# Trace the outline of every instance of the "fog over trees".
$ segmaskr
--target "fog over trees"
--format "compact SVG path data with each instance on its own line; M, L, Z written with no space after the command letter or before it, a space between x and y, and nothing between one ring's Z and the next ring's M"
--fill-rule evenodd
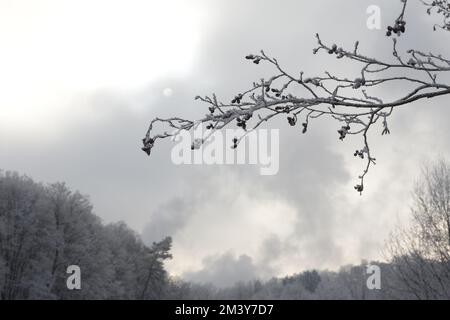
M443 159L435 163L425 166L413 193L414 205L411 209L411 222L409 226L400 226L386 242L386 261L364 261L359 265L342 266L338 271L318 270L306 270L293 275L263 281L254 279L219 288L207 283L194 283L169 275L164 267L164 261L171 258L171 237L164 238L150 246L145 245L138 234L121 222L104 225L94 213L92 205L86 196L70 190L62 183L46 185L34 182L31 178L12 172L0 172L0 299L450 299L450 165ZM66 282L68 277L66 270L69 265L77 265L81 268L82 290L68 290ZM367 285L370 274L368 267L372 265L379 267L381 278L379 290L371 288Z

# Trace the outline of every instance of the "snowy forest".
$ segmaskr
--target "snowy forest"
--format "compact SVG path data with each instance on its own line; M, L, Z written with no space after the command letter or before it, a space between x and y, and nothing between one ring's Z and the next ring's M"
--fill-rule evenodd
M100 220L92 211L92 206L87 197L71 191L63 184L54 184L47 186L33 182L30 178L14 173L7 172L0 175L0 291L2 299L153 299L162 297L167 281L167 276L163 267L163 261L170 257L171 238L164 239L150 247L144 245L137 234L131 230L123 223L103 225ZM68 291L66 284L66 268L74 263L83 267L83 290Z
M122 223L104 225L94 212L88 197L70 190L62 183L46 185L34 182L31 178L12 172L1 172L0 178L0 299L230 299L450 299L450 165L442 159L434 164L423 168L422 177L413 192L415 206L411 210L411 223L409 227L396 229L386 243L386 262L369 262L380 267L382 286L372 291L367 285L367 261L357 265L342 266L338 271L316 270L306 270L293 275L266 280L254 279L237 283L226 288L217 288L210 284L194 283L172 276L165 271L164 261L171 258L171 237L166 238L150 246L145 245L138 234ZM83 290L66 290L66 267L74 263L83 269Z
M450 300L450 0L319 0L315 1L207 0L0 0L0 300L146 300L171 300L362 300Z

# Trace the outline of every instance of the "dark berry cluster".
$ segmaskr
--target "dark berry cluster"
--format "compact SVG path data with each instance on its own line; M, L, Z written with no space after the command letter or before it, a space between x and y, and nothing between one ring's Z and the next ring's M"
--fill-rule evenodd
M281 91L277 89L273 88L271 90L274 94L275 92L275 96L277 97L280 97L281 95Z
M354 187L357 192L362 193L363 189L364 189L362 184L359 184Z
M305 122L306 123L302 123L303 128L302 133L305 134L307 132L308 124Z
M233 149L236 149L238 144L238 138L236 137L234 137L232 141L233 143L234 144L230 147Z
M361 150L356 150L354 154L355 157L359 156L361 159L364 159L364 152Z
M152 147L153 147L154 143L154 139L150 138L147 140L145 137L142 141L144 146L140 149L142 150L148 155L150 155Z
M350 126L348 125L344 126L343 126L336 132L338 132L340 136L339 135L339 139L343 141L345 138L347 134L350 129Z
M340 59L343 58L345 54L344 55L344 50L340 47L338 48L336 44L333 44L329 50L328 48L328 54L335 54L339 60ZM314 49L313 52L315 55L318 51L318 49Z
M242 94L238 94L231 102L233 104L240 104L243 97Z
M405 32L406 28L405 29L406 22L403 20L396 20L395 24L392 28L392 26L388 26L387 29L386 36L390 37L392 34L396 34L399 36L403 33Z
M291 117L287 117L288 122L290 126L295 126L297 121L297 117L295 116Z
M363 78L359 78L355 79L354 83L352 87L354 88L352 89L359 89L360 87L365 85L366 83L365 79Z
M241 129L246 130L246 121L240 118L235 119L237 120L237 126L243 128Z
M261 60L261 58L260 57L252 55L248 55L245 57L247 60L251 60L254 62L252 63L259 64Z
M335 44L333 44L331 48L328 52L329 54L333 54L337 52L337 45Z
M274 95L279 98L281 97L282 100L284 100L288 99L288 96L284 95L282 95L282 91L278 90L279 89L272 88L270 91L271 91L276 94ZM266 92L268 92L269 90L268 91L266 86Z

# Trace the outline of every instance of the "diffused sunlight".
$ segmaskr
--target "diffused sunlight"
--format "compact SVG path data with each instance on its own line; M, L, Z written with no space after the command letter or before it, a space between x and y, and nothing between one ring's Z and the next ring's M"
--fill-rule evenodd
M100 89L127 90L139 89L161 77L182 75L189 72L195 49L200 37L199 27L202 17L201 12L192 5L180 0L121 1L91 0L64 1L0 0L0 125L4 131L8 127L15 130L38 129L47 129L57 123L55 115L66 112L73 98L80 92L87 93Z

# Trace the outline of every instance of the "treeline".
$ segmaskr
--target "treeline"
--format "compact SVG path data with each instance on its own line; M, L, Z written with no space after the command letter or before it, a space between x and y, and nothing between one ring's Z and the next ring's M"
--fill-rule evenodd
M281 278L274 278L267 281L252 280L244 283L237 283L227 288L218 288L208 284L193 283L169 276L164 268L164 260L171 258L171 237L147 247L138 235L123 223L104 225L92 212L92 207L88 198L77 192L72 192L63 184L42 185L16 173L0 172L0 299L219 299L450 299L450 166L443 160L423 169L422 177L413 190L413 204L410 225L396 229L387 241L385 250L386 262L363 262L359 265L342 267L338 272L313 270ZM69 290L67 286L67 268L70 264L81 267L82 290ZM369 279L373 274L368 266L377 266L379 273L379 288L368 286Z
M227 288L218 288L210 284L202 284L186 282L181 279L170 279L166 299L221 300L342 300L392 300L399 299L403 300L420 299L450 299L448 293L436 291L436 296L427 295L428 288L438 285L429 274L426 278L430 280L429 285L425 282L416 288L410 288L398 275L396 269L400 267L392 264L373 261L370 265L380 266L381 284L380 289L371 289L366 285L371 274L367 272L368 265L365 261L358 265L351 265L343 267L338 271L307 271L287 277L273 278L267 281L257 280L237 283ZM316 274L316 278L310 279L311 274Z
M25 176L9 172L0 172L0 298L9 300L14 299L158 299L164 297L168 276L163 267L163 260L170 258L171 239L167 238L151 247L145 246L138 235L123 223L103 225L97 216L92 213L92 207L87 197L71 191L63 184L42 185ZM67 280L70 275L66 273L69 265L78 265L81 270L81 290L68 290Z

